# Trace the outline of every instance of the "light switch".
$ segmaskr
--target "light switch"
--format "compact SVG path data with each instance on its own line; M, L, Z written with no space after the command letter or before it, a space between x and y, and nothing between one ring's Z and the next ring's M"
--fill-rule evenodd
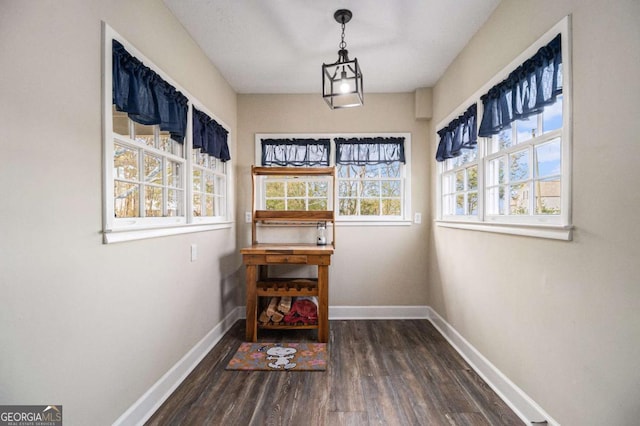
M421 224L421 213L415 213L414 216L414 223L417 224Z
M195 244L191 244L191 262L192 262L196 261L198 256L197 245Z
M252 221L252 213L250 212L245 212L245 222L247 223L251 223Z

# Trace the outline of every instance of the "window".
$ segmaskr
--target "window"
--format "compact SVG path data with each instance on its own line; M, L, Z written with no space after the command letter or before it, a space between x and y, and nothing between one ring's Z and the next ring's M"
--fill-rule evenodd
M173 140L168 133L160 131L158 125L141 125L130 120L125 114L114 109L112 113L113 117L113 159L114 215L115 219L130 218L179 217L184 216L183 200L184 194L183 173L185 162L182 156L182 145Z
M514 121L509 128L503 130L498 134L485 141L486 147L485 165L486 173L486 215L489 220L509 219L514 220L523 217L541 217L560 218L562 211L562 99L560 95L555 103L545 107L544 111L527 119Z
M103 234L105 243L206 230L230 226L229 167L228 131L208 114L194 108L198 101L182 89L114 31L104 23L104 68L113 72L104 72L103 88L104 108L104 192ZM188 127L189 119L196 120Z
M479 205L478 186L478 173L477 146L472 149L464 150L461 156L446 160L442 176L442 210L443 216L465 216L469 218L477 218Z
M463 115L444 125L439 125L440 144L438 148L438 225L442 226L571 240L570 183L571 136L570 131L570 67L568 18L565 18L466 102L478 105L478 116L477 145L463 138L456 140L456 130Z
M328 179L314 178L308 178L303 180L299 178L285 179L287 178L268 178L263 181L265 186L264 189L266 210L295 210L312 211L327 210L329 203Z
M329 199L329 181L323 178L290 179L269 177L263 180L257 202L264 208L276 210L324 210L333 208L336 212L337 221L346 224L368 224L385 223L408 224L410 211L409 202L409 182L410 134L372 135L351 135L347 138L335 135L299 135L295 138L289 135L258 134L256 138L256 160L257 164L296 167L311 167L335 164L337 177L336 203Z

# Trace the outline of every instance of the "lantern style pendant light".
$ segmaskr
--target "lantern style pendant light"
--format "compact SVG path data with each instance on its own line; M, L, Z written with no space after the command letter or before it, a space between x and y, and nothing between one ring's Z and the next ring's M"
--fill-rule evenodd
M352 12L345 9L339 9L334 14L334 19L341 25L342 31L338 54L338 60L334 63L322 65L323 91L323 97L331 109L335 109L359 106L363 105L363 77L357 59L349 60L345 39L345 24L351 20L352 16Z

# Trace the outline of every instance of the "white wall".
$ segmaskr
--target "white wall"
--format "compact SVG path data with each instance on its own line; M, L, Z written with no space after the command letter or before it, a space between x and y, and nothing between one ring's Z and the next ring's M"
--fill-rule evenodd
M236 95L160 0L41 0L33 1L1 0L0 7L0 121L2 195L0 205L0 404L63 404L65 425L110 424L240 302L236 272L240 267L234 228L223 230L108 245L102 245L101 226L101 19L109 24L236 132ZM199 260L190 263L190 243L198 244Z
M434 89L434 123L438 123L565 15L573 14L573 205L574 241L564 242L434 227L430 257L429 304L502 371L559 422L566 425L633 425L640 419L640 259L638 215L640 200L637 189L640 148L638 137L640 54L640 3L636 0L597 1L569 0L520 1L504 0L443 76ZM430 146L433 155L437 144Z
M356 109L330 110L319 93L307 95L238 95L238 158L237 162L238 196L238 245L250 245L251 228L243 223L243 212L251 210L251 189L250 166L255 163L254 144L256 133L269 133L410 132L412 136L412 204L413 211L426 213L429 209L426 182L429 164L425 159L428 150L427 135L427 121L419 121L414 118L415 103L413 94L366 94L365 105ZM423 221L421 225L365 227L338 226L336 230L336 249L330 269L330 306L427 305L426 282L427 264L425 258L429 225Z

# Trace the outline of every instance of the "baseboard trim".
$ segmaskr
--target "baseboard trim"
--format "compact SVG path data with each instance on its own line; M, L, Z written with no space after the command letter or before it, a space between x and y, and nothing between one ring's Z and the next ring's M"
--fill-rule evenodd
M211 330L147 391L112 424L118 426L143 425L155 412L218 342L237 320L244 316L245 307L236 308Z
M497 368L472 345L452 326L430 307L428 307L428 318L435 327L476 372L516 414L525 424L535 424L540 423L555 426L561 426L532 399Z
M429 314L429 306L407 306L400 305L396 306L329 306L329 320L361 320L384 319L427 319Z
M434 326L475 371L518 416L526 425L546 421L549 426L561 426L557 422L487 359L450 324L429 306L331 306L329 310L329 320L416 319L428 319ZM245 306L239 306L228 315L186 354L126 411L112 424L116 426L136 426L144 424L218 342L237 320L245 318Z

